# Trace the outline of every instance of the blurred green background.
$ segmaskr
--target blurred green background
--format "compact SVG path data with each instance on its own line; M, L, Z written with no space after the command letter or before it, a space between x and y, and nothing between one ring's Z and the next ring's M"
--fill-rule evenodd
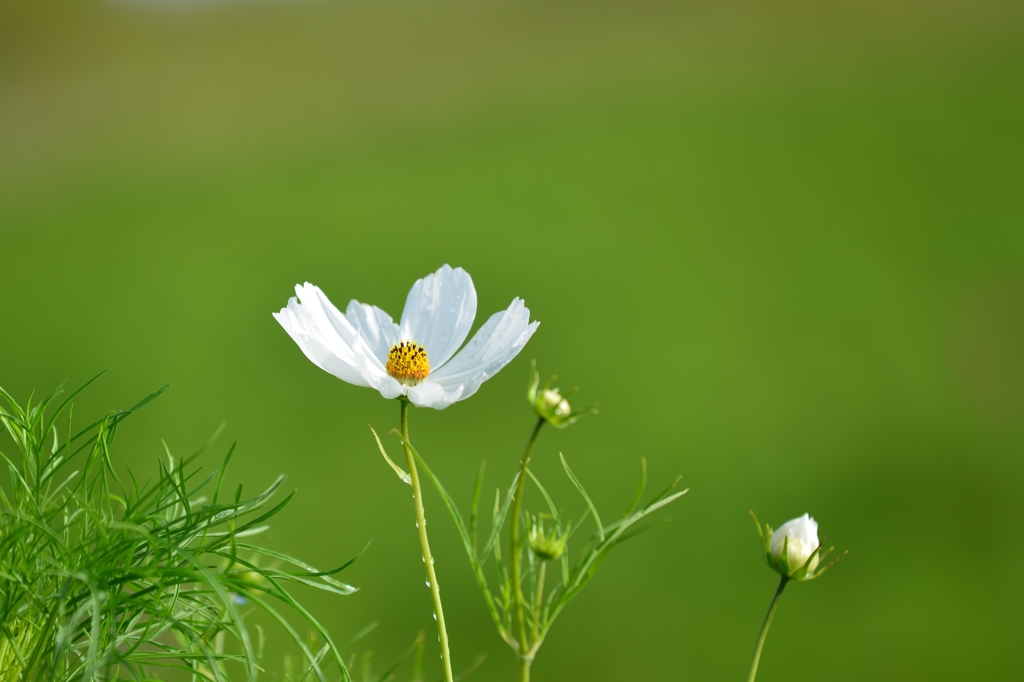
M450 490L467 506L477 463L488 459L488 486L508 485L533 421L523 396L531 357L602 410L569 430L542 434L535 468L576 517L583 510L556 463L562 450L608 517L629 503L641 455L648 459L653 488L681 473L692 492L670 510L673 521L620 548L556 625L534 668L535 680L742 679L776 580L761 562L748 508L775 525L808 511L847 556L826 579L787 590L761 662L760 681L827 675L831 680L1010 679L1018 676L1024 604L1021 576L1024 476L1024 5L1018 2L744 1L363 0L358 2L6 2L0 4L0 384L19 397L112 368L75 409L80 418L124 406L169 381L173 389L121 429L119 459L152 471L164 437L177 454L190 453L225 420L228 430L206 461L213 468L231 440L239 441L232 475L254 489L283 471L298 494L266 541L323 567L339 564L373 539L362 559L342 576L363 589L348 599L305 596L340 641L374 619L382 624L365 642L380 665L395 658L431 620L408 492L381 461L365 424L386 430L398 422L398 406L315 369L271 317L300 281L316 282L340 307L353 297L399 314L411 282L447 262L468 269L479 291L478 323L521 295L542 325L524 353L468 402L412 413L412 435ZM456 664L490 654L475 679L511 680L514 658L493 632L452 524L432 489L426 499Z

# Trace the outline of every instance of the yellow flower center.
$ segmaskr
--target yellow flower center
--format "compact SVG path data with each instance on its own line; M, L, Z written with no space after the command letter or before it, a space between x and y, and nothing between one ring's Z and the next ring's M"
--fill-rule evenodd
M386 367L387 373L403 384L411 386L419 383L429 375L430 367L425 348L421 345L413 341L403 342L393 345L389 352Z

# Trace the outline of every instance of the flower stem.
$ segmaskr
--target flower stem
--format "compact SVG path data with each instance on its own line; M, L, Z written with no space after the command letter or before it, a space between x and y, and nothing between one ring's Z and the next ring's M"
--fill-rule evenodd
M767 634L780 600L781 595L785 587L789 580L788 576L782 576L766 616L757 640L749 675L748 682L754 682L762 650Z
M413 493L417 526L423 558L427 573L428 583L432 594L445 677L445 682L453 682L453 678L448 641L440 594L427 534L421 487L415 460L409 445L408 424L408 415L409 401L401 399L401 429L405 454Z
M544 422L544 418L539 418L532 432L522 459L515 495L510 527L511 577L513 585L513 596L515 613L517 622L520 663L520 682L528 682L532 660L530 643L528 637L524 609L525 598L522 589L520 542L520 519L528 465L537 437Z
M539 566L537 575L534 610L533 637L534 644L538 641L540 633L541 614L543 606L544 588L547 561L541 560Z

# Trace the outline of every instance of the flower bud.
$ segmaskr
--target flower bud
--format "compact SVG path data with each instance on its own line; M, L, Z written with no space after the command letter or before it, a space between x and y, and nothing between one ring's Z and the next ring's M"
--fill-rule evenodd
M268 583L266 577L260 572L253 570L241 570L243 571L234 572L231 577L240 582L252 585L264 585Z
M531 550L537 558L543 561L558 561L562 556L566 546L567 536L560 533L557 528L553 529L550 534L545 534L542 522L534 519L529 535L529 544Z
M239 562L235 562L224 572L238 591L232 593L233 600L239 604L247 603L246 595L253 592L257 592L269 584L267 577L254 567L248 566Z
M820 566L835 547L823 549L817 535L818 524L808 513L784 523L779 529L774 532L769 524L762 527L752 510L750 513L757 527L765 560L768 565L786 579L802 581L816 579L847 553L843 552L825 565Z
M813 575L819 563L818 550L820 546L817 535L818 525L814 519L806 514L783 524L771 535L770 546L772 561L778 571L792 577L806 566L803 575ZM783 560L784 551L786 556Z
M556 377L552 377L541 387L539 374L534 363L530 385L528 389L527 398L537 415L556 428L564 428L574 423L584 414L588 412L597 412L596 407L590 406L573 411L567 398L574 393L575 389L565 394L561 393L560 389L550 387Z
M571 415L572 410L570 404L566 398L562 396L557 388L553 389L545 389L540 392L535 401L534 406L538 414L550 423L557 426L562 426Z

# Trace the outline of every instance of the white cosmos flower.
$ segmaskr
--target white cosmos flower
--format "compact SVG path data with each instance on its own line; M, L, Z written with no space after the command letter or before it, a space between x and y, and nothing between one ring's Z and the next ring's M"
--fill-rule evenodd
M775 562L779 563L785 543L791 573L801 568L819 545L817 534L819 524L806 513L802 516L791 520L783 524L772 534L770 543L771 549L771 555ZM812 574L818 564L819 558L816 554L808 567L807 574Z
M287 307L273 315L306 355L316 366L353 385L373 387L388 399L406 395L414 405L442 409L475 393L483 382L493 376L519 353L540 323L529 321L529 311L517 296L506 310L492 315L458 354L476 317L477 297L471 277L462 269L447 265L417 281L409 292L400 322L396 324L384 310L352 300L342 314L316 286L308 283L296 287L297 298L290 298Z

